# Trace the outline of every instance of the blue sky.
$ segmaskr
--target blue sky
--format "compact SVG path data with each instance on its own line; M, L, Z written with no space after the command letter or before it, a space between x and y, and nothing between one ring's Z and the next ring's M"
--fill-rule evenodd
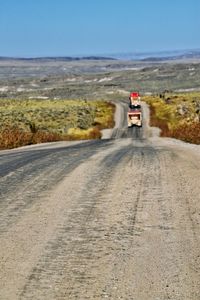
M130 52L142 52L185 49L200 49L200 0L0 0L0 56L16 56L20 57L49 56L88 55L95 55L111 53Z

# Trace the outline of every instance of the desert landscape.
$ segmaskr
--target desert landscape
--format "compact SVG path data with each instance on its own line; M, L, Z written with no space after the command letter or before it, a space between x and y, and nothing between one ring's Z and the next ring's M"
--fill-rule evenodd
M0 196L0 300L77 300L121 299L126 300L198 300L200 296L199 286L200 276L199 234L200 230L200 189L199 185L200 167L200 121L200 62L199 55L190 53L183 57L147 58L139 60L90 57L81 58L0 59ZM142 126L128 128L127 115L130 91L139 91L141 96Z
M198 51L190 52L181 55L161 57L148 57L135 60L110 57L65 57L21 59L13 58L0 58L0 74L1 136L1 148L9 148L32 143L76 139L101 138L101 130L105 128L112 128L114 124L114 104L119 101L127 104L130 91L135 90L139 91L143 100L149 104L152 112L156 117L152 117L152 125L162 128L162 135L176 137L186 141L190 141L200 144L199 137L200 86L200 55ZM191 141L188 137L192 131L197 133ZM3 142L9 130L10 141ZM177 132L189 131L186 137ZM179 128L179 126L192 126L192 129ZM17 142L13 141L13 137L20 135ZM37 135L29 137L37 131ZM23 132L24 137L19 130Z

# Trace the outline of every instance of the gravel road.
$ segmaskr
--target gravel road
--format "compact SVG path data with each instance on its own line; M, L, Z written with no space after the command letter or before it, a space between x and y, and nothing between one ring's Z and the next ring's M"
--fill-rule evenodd
M200 146L190 145L171 139L161 139L155 135L155 130L148 127L147 109L144 105L145 122L143 128L126 128L123 103L121 106L117 125L110 138L97 141L71 142L63 142L33 146L0 152L0 300L22 300L29 299L36 300L85 299L168 300L200 300L200 292Z

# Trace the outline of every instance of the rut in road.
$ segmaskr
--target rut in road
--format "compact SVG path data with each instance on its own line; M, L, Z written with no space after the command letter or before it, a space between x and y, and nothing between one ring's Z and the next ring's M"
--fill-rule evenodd
M38 267L33 270L33 274L31 275L22 295L23 295L25 299L29 296L28 290L32 290L32 284L34 289L41 290L41 293L36 296L39 297L45 297L42 292L46 290L45 284L46 270L51 273L54 282L62 278L61 286L65 286L62 296L52 294L51 297L74 297L76 293L78 293L79 288L77 285L77 291L75 290L73 285L76 280L79 281L82 276L82 284L84 284L84 277L88 277L86 269L88 263L93 261L97 258L99 249L95 249L96 253L94 253L93 248L95 245L95 240L101 238L101 234L104 230L100 221L104 218L104 213L99 210L103 202L106 201L106 196L104 200L104 195L109 187L109 183L115 170L122 162L129 152L132 153L132 144L119 150L116 150L104 158L102 158L99 166L93 167L94 162L90 163L89 172L85 176L85 185L80 196L76 199L77 190L80 188L78 182L76 185L75 198L71 210L66 212L65 222L59 230L57 230L58 234L55 239L48 245L47 250L41 260ZM40 283L37 282L38 269L45 271L41 273ZM72 280L72 274L75 276L72 283L70 283L70 277ZM62 260L58 261L58 256L62 256ZM62 292L57 286L56 290ZM91 222L94 222L91 229ZM61 268L65 272L60 272ZM66 281L68 285L62 283ZM43 260L45 256L47 259Z
M188 164L192 165L194 161L192 155L189 164L187 159L189 155L168 147L156 146L144 140L121 139L113 141L101 151L97 152L86 161L75 168L64 178L51 198L46 200L37 207L38 214L33 215L34 205L23 217L19 229L19 235L29 223L30 225L39 218L41 224L35 224L35 229L29 230L30 238L29 245L24 242L23 246L25 250L33 248L29 258L29 264L20 270L21 262L27 259L26 255L16 263L17 278L15 274L9 274L6 263L3 281L8 283L9 275L12 282L16 282L14 293L16 299L113 299L157 299L194 300L199 299L199 229L197 204L199 200L199 188L195 184L193 178L198 178L199 172L199 165L188 169ZM14 245L11 229L6 236L8 245ZM37 240L38 244L32 239L38 230L40 236ZM13 288L11 284L11 292L7 292L2 289L9 300ZM11 257L16 254L14 249L10 253ZM189 183L193 187L192 191L188 188Z
M112 142L106 141L101 141L101 143L95 140L95 147L92 146L93 142L87 142L80 145L75 145L68 148L59 148L47 150L39 150L21 151L10 154L2 155L2 162L0 161L0 194L5 201L0 201L0 215L1 223L0 232L4 232L8 230L10 225L16 222L19 217L20 219L25 211L38 201L42 202L41 198L47 196L53 187L61 181L80 164L82 163L101 149Z
M7 196L12 194L8 191L5 195L1 203L3 208L1 211L1 219L5 229L1 233L1 245L5 245L0 250L2 259L1 264L1 286L0 290L5 300L7 293L11 295L11 299L16 298L16 294L19 289L19 285L23 285L27 274L33 266L45 244L54 232L59 224L63 221L62 216L64 211L68 210L72 202L72 197L77 188L77 179L80 178L78 182L79 189L83 189L85 181L81 183L81 175L83 179L90 169L91 170L96 159L92 159L95 153L103 153L103 149L106 149L106 153L112 152L116 145L111 141L98 141L90 142L88 147L79 147L75 149L72 147L54 151L49 150L49 155L46 153L50 162L53 162L51 153L58 157L52 167L48 168L50 185L53 180L49 176L54 175L53 179L57 181L56 175L63 180L63 172L67 177L60 187L55 190L54 196L49 198L47 192L46 195L39 190L36 194L39 197L31 199L30 203L26 204L22 206L19 200L20 195L25 201L29 201L28 195L20 192L24 191L19 186L12 195L11 201L11 205L7 205ZM41 170L47 174L46 167L46 160L40 160L39 165ZM35 187L31 179L26 191L30 193L35 191ZM32 170L32 163L29 163L30 166L29 171L35 181L37 178ZM46 180L40 177L42 188ZM84 161L89 158L91 159L89 166ZM25 186L27 183L22 180L18 182ZM49 192L53 191L48 184ZM8 228L6 227L8 220L10 225ZM76 156L76 150L80 152ZM54 167L56 173L52 173ZM69 156L70 151L73 153ZM85 170L81 173L82 168ZM15 210L11 207L14 206ZM9 270L15 270L12 272Z

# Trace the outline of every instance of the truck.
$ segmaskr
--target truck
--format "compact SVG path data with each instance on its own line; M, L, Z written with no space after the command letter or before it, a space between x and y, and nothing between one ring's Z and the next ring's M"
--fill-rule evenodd
M141 109L129 109L128 114L127 112L127 117L128 127L136 126L141 127L142 127L142 113Z
M128 127L136 126L141 127L142 127L142 112L140 100L140 96L138 92L132 92L131 94L130 92L129 103L129 108L127 114L127 119Z
M141 106L140 101L140 96L139 92L131 92L129 98L129 108L131 109L138 108L138 106Z

